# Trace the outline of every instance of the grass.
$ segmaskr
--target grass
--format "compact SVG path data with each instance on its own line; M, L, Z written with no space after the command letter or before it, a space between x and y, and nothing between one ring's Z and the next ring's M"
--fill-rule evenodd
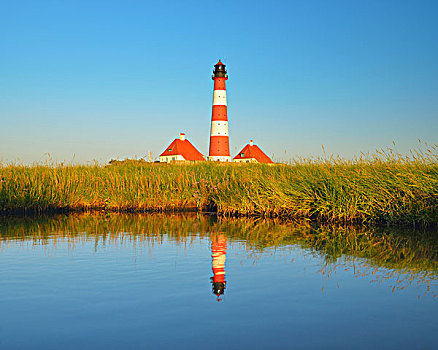
M435 145L424 152L414 152L410 158L403 157L390 150L386 151L379 150L376 154L349 161L333 157L313 160L298 160L290 164L265 165L261 164L218 164L206 162L191 164L158 165L142 162L131 162L102 166L79 166L50 164L29 166L5 164L0 166L0 212L7 213L15 212L82 211L90 210L155 212L174 211L216 211L221 216L248 216L294 218L317 220L334 223L349 223L411 225L436 225L438 221L438 157Z

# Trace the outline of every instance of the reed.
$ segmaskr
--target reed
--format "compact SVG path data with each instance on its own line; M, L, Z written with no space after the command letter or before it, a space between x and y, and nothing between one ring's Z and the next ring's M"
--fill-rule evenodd
M317 220L328 222L378 224L383 223L401 225L438 224L438 157L435 145L424 152L415 151L411 157L403 157L390 150L378 150L374 155L365 155L350 161L334 157L308 160L299 159L289 164L218 164L206 162L191 164L174 164L165 166L142 162L131 162L106 166L79 166L52 164L28 166L6 164L0 165L0 212L7 213L18 211L30 212L106 210L119 212L128 211L151 212L180 211L216 211L219 216L249 216L295 218Z

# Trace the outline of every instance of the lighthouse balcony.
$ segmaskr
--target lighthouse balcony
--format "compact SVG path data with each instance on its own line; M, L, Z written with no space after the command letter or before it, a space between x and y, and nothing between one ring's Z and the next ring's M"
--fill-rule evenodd
M221 75L217 75L216 77L213 73L212 78L213 81L215 78L225 78L225 80L228 80L228 76L227 74Z

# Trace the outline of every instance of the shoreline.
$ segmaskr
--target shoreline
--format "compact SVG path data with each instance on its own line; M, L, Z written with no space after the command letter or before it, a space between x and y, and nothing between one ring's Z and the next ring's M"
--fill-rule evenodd
M0 215L59 213L96 211L137 213L188 212L213 213L220 217L278 218L288 220L305 220L336 224L408 226L426 226L438 224L438 163L423 161L362 161L357 163L333 161L299 163L291 165L280 164L274 165L252 164L245 165L204 163L186 164L171 164L164 167L137 163L106 166L0 166Z
M152 209L147 209L127 208L119 209L99 207L84 207L82 208L48 208L44 210L39 210L31 208L27 209L0 210L0 218L15 217L27 217L31 218L46 217L55 217L58 215L71 215L80 214L101 215L128 214L161 215L200 215L214 217L218 219L278 220L285 223L289 222L300 223L304 223L308 225L341 227L372 228L383 228L402 229L404 228L416 230L436 230L438 226L437 222L415 223L392 223L375 220L371 222L340 221L326 220L319 218L280 216L282 215L271 216L252 214L251 215L238 213L230 214L226 215L218 213L217 211L201 210L196 207L177 208L175 207L162 210Z

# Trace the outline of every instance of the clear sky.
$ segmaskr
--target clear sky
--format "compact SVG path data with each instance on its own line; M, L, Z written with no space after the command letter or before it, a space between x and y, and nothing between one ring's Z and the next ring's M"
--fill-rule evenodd
M208 153L213 85L211 76L214 65L220 57L227 66L229 77L227 84L231 152L233 156L251 139L276 160L322 155L321 143L328 153L349 157L395 144L402 154L417 146L419 139L432 143L438 143L438 1L407 0L283 1L90 1L37 1L5 0L0 2L0 161L40 162L50 155L53 160L86 163L94 159L103 163L112 158L143 157L150 151L156 158L181 131L204 154Z

